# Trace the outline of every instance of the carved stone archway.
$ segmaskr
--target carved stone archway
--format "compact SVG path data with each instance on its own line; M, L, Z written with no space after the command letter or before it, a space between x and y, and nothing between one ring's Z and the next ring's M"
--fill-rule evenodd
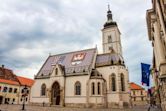
M52 95L51 101L52 105L60 105L61 100L61 96L60 92L61 94L60 90L60 86L58 82L54 82L52 86L51 96Z

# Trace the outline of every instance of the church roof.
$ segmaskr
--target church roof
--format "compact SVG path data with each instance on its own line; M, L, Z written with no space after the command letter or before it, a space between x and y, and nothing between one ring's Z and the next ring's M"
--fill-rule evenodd
M92 69L92 66L94 59L95 56L97 51L96 51L97 49L95 48L90 49L84 50L72 52L61 54L49 56L46 61L43 65L42 67L35 78L45 77L49 77L53 70L53 66L57 64L59 64L65 67L65 72L66 76L74 73L76 74L88 72Z
M104 29L107 28L109 28L113 26L117 26L117 23L113 21L107 21L104 25Z
M107 53L105 54L101 54L97 55L96 62L96 67L100 67L108 65L116 65L117 64L124 65L124 61L122 56L116 53Z

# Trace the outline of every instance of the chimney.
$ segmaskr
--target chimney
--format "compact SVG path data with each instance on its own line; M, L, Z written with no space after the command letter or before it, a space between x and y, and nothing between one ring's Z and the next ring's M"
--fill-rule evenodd
M2 68L4 68L6 66L2 64Z

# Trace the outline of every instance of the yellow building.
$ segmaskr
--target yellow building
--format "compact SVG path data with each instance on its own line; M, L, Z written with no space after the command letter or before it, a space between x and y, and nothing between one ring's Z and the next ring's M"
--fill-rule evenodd
M130 88L131 92L130 91L131 102L133 106L138 105L147 105L147 92L144 88L140 86L135 83L131 82L130 84Z
M25 104L28 104L30 100L30 94L31 86L33 85L34 81L34 80L23 77L17 76L13 73L13 71L4 67L4 66L3 64L1 68L0 66L0 104L22 104L25 99ZM26 86L28 90L27 89L27 93L28 93L26 97L21 96L24 94L24 90L23 90L25 87Z
M153 53L153 69L152 73L153 72L152 76L155 83L155 89L157 93L157 95L156 95L159 99L163 110L165 111L166 109L166 7L165 9L166 4L166 0L152 0L152 9L147 10L147 23L149 40L152 41Z
M19 86L20 88L19 82L14 81L10 80L0 79L0 104L18 104L19 94Z

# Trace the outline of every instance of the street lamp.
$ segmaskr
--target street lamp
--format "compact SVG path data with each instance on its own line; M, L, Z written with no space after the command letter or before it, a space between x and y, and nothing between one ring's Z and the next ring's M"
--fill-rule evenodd
M28 89L26 85L25 85L23 89L21 90L23 90L22 97L23 99L22 110L25 110L25 97L26 97L28 93Z

